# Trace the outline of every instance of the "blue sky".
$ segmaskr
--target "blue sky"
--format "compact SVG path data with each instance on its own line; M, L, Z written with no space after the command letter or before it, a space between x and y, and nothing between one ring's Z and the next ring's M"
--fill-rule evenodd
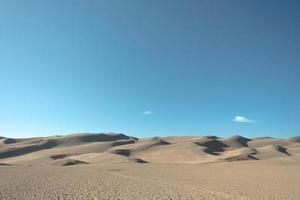
M0 5L0 135L11 137L24 137L71 133L76 132L93 132L108 131L121 132L139 137L158 135L181 135L212 134L223 136L239 134L251 137L267 135L278 137L287 137L300 134L300 54L300 4L298 0L253 0L249 1L229 0L194 0L184 1L174 0L130 1L119 0L101 1L63 0L43 1L1 0Z

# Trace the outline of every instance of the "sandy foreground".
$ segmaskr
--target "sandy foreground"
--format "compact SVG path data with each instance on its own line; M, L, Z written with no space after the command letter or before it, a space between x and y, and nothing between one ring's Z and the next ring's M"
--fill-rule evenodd
M228 138L218 138L213 136L173 137L139 139L120 134L99 134L77 134L73 135L23 139L0 138L0 199L300 199L300 142L298 137L283 140L266 137L250 139L239 136L235 136Z

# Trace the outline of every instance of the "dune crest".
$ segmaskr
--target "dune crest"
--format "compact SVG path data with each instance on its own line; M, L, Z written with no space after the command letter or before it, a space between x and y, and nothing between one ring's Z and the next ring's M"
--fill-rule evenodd
M144 138L140 139L122 134L104 133L83 133L70 135L17 139L3 137L0 141L0 199L27 199L29 194L31 199L51 199L55 198L70 199L275 199L298 199L300 193L298 189L299 181L300 148L299 137L295 137L287 139L279 139L267 137L249 138L237 135L226 138L222 138L215 136L177 136Z
M110 158L115 161L118 160L123 163L125 160L138 163L184 163L188 164L208 162L229 162L247 160L266 160L291 157L288 159L293 159L295 155L299 152L299 137L293 137L285 140L268 137L248 138L238 135L227 138L220 138L215 136L181 137L156 137L140 140L137 138L122 134L108 133L97 133L95 134L87 133L62 136L41 137L37 138L17 139L3 137L0 142L0 159L1 163L22 165L30 163L34 165L45 164L62 163L70 161L70 166L74 161L74 165L79 164L71 159L86 162L97 163L104 160L109 162Z

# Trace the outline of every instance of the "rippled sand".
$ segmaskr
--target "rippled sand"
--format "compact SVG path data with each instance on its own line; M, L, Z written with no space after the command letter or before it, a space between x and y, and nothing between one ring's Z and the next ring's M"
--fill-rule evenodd
M0 139L0 199L154 199L300 199L300 148L299 137L283 140L271 138L262 138L250 139L239 136L234 136L229 138L203 137L175 137L139 139L123 135L105 134L79 134L71 136L24 139L12 139L4 138Z

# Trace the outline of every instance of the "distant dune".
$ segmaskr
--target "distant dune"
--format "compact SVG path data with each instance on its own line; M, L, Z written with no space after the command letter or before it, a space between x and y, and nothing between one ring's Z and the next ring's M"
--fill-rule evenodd
M300 185L300 136L287 139L279 139L268 137L248 138L237 135L227 138L221 138L214 136L157 137L140 139L122 134L106 133L91 134L87 133L62 136L57 136L19 139L0 137L0 187L7 189L0 192L0 199L25 199L24 194L32 189L36 198L32 197L27 199L52 199L42 195L47 188L36 189L36 184L45 184L42 180L49 181L67 187L66 191L59 191L52 187L54 196L68 199L64 194L68 189L67 183L72 180L76 182L69 187L80 187L79 191L69 195L70 199L76 198L93 199L193 199L272 199L277 195L281 195L282 199L297 199L300 195L299 189ZM109 184L123 184L123 181L133 182L134 187L130 189L126 186L118 190L123 191L113 195ZM41 179L31 180L33 185L26 185L20 186L21 182L26 180L26 175L31 176L35 171ZM91 196L85 196L86 186L79 186L86 181L94 182L95 186L90 184ZM261 180L270 186L263 186L257 191L251 187L257 184L261 184ZM229 177L221 172L235 174L245 177L244 181L237 176ZM99 188L95 188L101 181L102 187L109 187L100 193ZM18 193L7 188L11 187L21 187ZM99 177L106 181L95 180L93 176ZM59 180L67 174L71 177ZM140 193L141 187L148 188ZM236 186L233 180L241 182ZM107 173L111 174L111 179L107 178ZM243 183L250 184L248 189ZM276 182L269 183L268 178ZM213 184L217 180L221 181L213 186ZM7 181L10 176L16 177ZM260 169L267 170L263 174ZM162 185L159 190L156 185ZM283 186L278 190L278 184ZM221 184L226 184L222 189ZM281 190L288 187L287 191ZM202 179L209 182L201 182ZM231 194L230 190L236 191ZM241 193L237 192L240 188ZM246 170L255 170L250 172Z
M91 134L88 133L84 134L75 134L63 136L41 137L37 138L19 139L1 137L0 142L0 159L1 163L12 165L24 165L28 164L33 165L50 165L53 163L65 165L63 161L58 162L57 160L68 160L75 157L79 161L90 163L96 163L110 157L115 161L134 161L141 160L137 163L179 163L186 164L191 163L216 162L222 162L245 160L265 160L283 158L296 159L299 152L300 137L293 137L289 139L277 139L269 137L262 137L250 139L237 135L227 138L220 138L215 136L175 137L166 137L164 138L158 137L143 139L127 136L123 134L105 133ZM97 158L93 159L91 153L97 154Z

